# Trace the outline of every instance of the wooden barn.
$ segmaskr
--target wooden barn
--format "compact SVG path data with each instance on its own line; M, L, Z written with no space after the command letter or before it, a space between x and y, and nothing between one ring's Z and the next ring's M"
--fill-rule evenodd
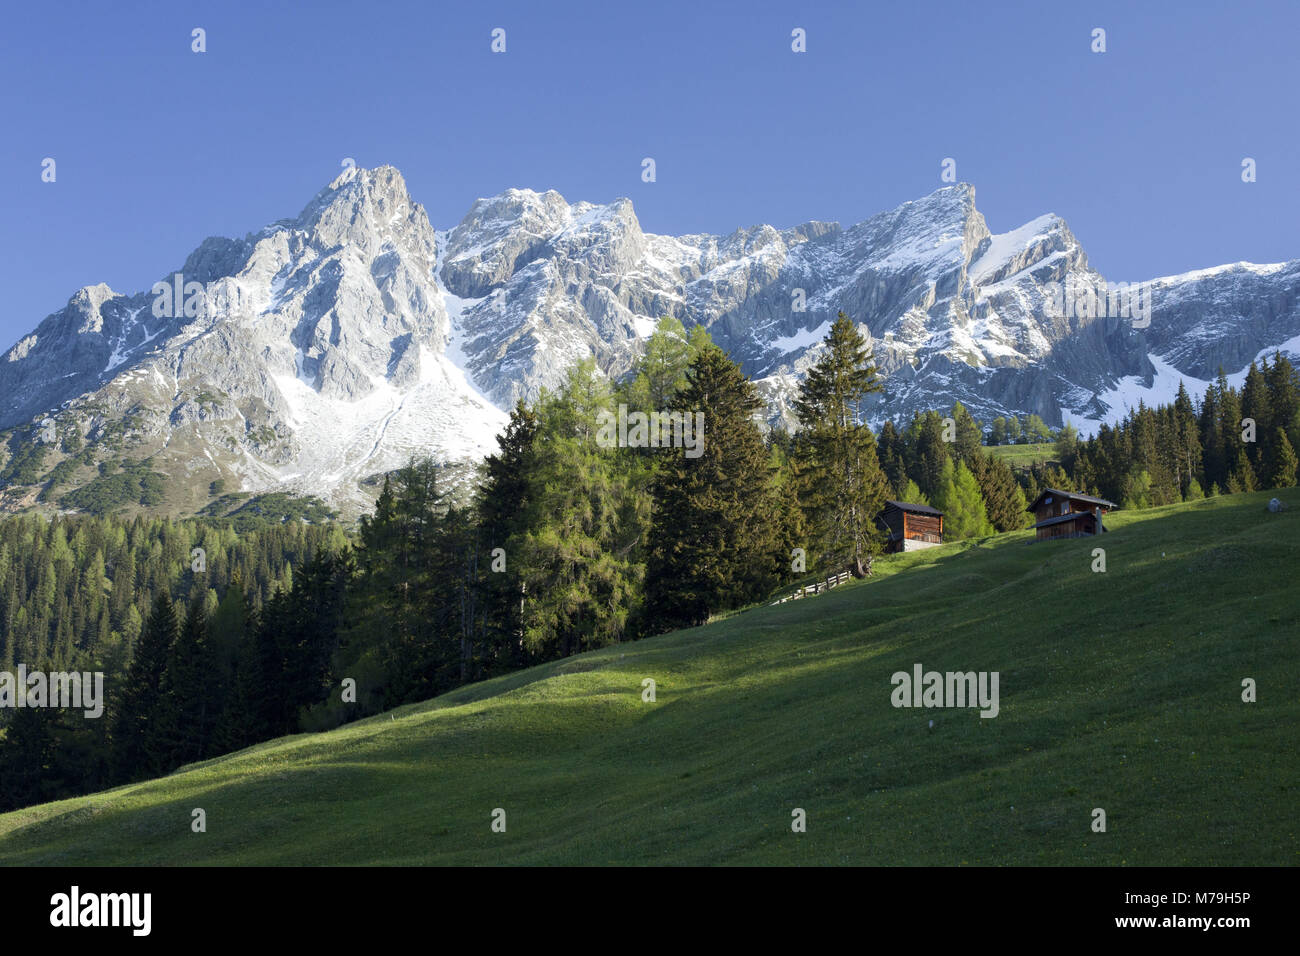
M889 500L875 522L887 535L884 551L888 553L911 551L942 544L943 522L943 513L927 505Z
M1112 502L1091 496L1049 488L1044 490L1027 509L1035 515L1036 539L1041 540L1054 538L1091 536L1105 532L1103 515L1116 507Z

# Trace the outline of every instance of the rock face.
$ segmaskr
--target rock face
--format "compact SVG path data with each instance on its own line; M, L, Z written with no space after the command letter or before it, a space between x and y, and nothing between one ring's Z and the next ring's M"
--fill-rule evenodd
M513 403L556 385L573 362L592 355L611 377L628 370L659 315L703 325L760 385L774 421L789 420L789 401L838 310L853 316L868 336L888 386L872 411L876 421L963 401L980 418L1033 411L1053 425L1072 418L1086 429L1121 416L1130 403L1168 400L1182 377L1194 393L1222 366L1235 376L1264 350L1300 351L1300 260L1266 267L1244 263L1154 280L1134 291L1109 289L1062 220L1048 214L1008 233L991 234L967 184L947 187L851 227L814 221L785 230L759 225L724 236L644 234L629 201L569 204L558 193L515 190L475 202L458 226L436 232L395 168L345 170L298 215L240 239L209 238L155 288L126 297L101 284L83 289L0 358L0 430L55 416L93 442L105 433L126 433L134 451L183 484L224 477L228 487L320 494L347 512L365 508L374 492L361 482L420 453L458 462L490 451Z

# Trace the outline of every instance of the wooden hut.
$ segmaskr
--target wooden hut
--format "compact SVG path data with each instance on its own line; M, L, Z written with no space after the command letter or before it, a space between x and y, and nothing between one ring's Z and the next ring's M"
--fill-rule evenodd
M1026 509L1035 515L1036 540L1043 540L1052 538L1092 536L1106 531L1103 520L1103 515L1116 507L1111 501L1077 493L1047 488Z
M917 550L942 544L943 522L943 513L927 505L888 500L876 519L877 525L886 532L885 553L892 553Z

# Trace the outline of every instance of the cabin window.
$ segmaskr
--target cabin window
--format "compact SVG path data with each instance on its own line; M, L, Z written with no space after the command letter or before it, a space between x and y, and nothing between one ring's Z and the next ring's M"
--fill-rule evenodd
M1061 514L1065 514L1069 513L1070 509L1070 503L1067 499L1061 503Z

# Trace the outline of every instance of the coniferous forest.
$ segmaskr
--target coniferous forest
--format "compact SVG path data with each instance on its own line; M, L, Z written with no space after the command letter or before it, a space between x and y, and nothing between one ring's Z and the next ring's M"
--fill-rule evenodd
M374 509L354 529L312 517L161 518L67 515L0 519L0 670L103 671L106 709L99 720L52 708L5 708L0 714L0 809L10 809L152 776L283 734L321 730L536 663L707 621L713 616L753 604L811 574L870 574L884 541L874 518L888 498L933 505L945 513L948 541L1026 528L1026 503L1048 486L1098 495L1128 510L1296 483L1300 388L1295 369L1280 355L1251 366L1239 390L1221 374L1198 403L1181 386L1172 405L1138 408L1085 441L1069 425L1053 432L1034 417L979 423L960 405L873 430L864 421L882 386L867 345L842 313L796 397L798 428L790 432L761 425L762 399L740 368L700 330L662 319L636 369L613 384L590 361L576 365L560 388L515 408L471 495L456 495L435 463L417 460L386 478ZM698 455L642 429L640 442L602 442L599 421L623 406L630 412L701 414L704 430ZM1045 460L1016 468L992 445L1055 441Z

